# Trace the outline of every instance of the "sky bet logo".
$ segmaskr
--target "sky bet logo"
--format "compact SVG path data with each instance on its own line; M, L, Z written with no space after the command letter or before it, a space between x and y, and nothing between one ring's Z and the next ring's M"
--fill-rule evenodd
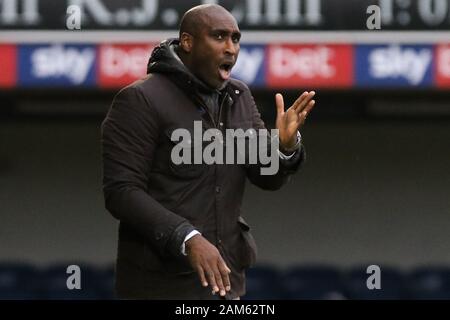
M72 86L95 85L95 68L96 50L94 46L84 45L26 45L19 47L19 81L21 85L28 86Z
M269 45L267 62L268 64L267 81L269 86L279 88L318 87L341 87L350 86L353 82L353 48L349 45L307 45L284 44L280 45Z
M362 86L431 86L433 83L433 50L432 46L409 45L401 46L397 45L383 46L362 45L357 47L356 52L356 63L359 67L357 71L357 83Z

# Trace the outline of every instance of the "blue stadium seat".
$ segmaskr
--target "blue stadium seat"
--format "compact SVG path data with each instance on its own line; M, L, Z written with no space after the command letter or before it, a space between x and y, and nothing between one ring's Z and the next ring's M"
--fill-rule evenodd
M274 300L282 298L282 289L280 285L280 279L278 270L274 267L269 265L261 265L253 267L247 270L246 275L246 295L241 299L246 300Z
M0 299L15 299L22 300L39 298L36 292L37 288L37 269L30 265L25 263L5 263L0 263Z
M367 273L367 267L371 265L370 263L350 269L345 275L345 283L347 295L349 299L364 300L383 300L404 299L408 298L405 285L405 280L402 272L391 267L380 265L380 289L369 289L367 285L367 280L374 272Z
M417 268L410 273L408 277L408 285L412 300L413 299L450 299L450 268L442 266L429 266Z
M115 266L113 265L109 265L108 267L102 268L98 270L98 278L97 280L98 290L100 294L101 299L108 300L116 299L114 286L115 284L114 280L115 270Z
M272 265L258 265L246 271L246 295L241 299L246 300L298 299L304 300L357 299L361 300L382 299L450 299L450 267L440 266L430 266L417 268L407 274L392 267L381 265L381 289L368 290L367 285L367 279L371 276L366 271L370 263L352 268L345 272L328 265L301 265L290 268L283 272ZM26 263L9 263L0 263L0 299L115 299L114 288L114 264L100 268L81 263L68 263L52 265L42 270ZM67 280L70 275L66 273L67 267L72 264L80 266L81 270L81 290L68 290L67 285Z
M284 291L284 299L307 300L336 300L345 299L344 288L342 283L342 279L340 271L330 266L322 265L311 265L307 266L299 266L291 268L284 273L282 279L282 284Z
M48 267L43 273L41 287L41 294L44 299L79 299L83 300L92 299L101 299L101 292L99 289L98 278L99 280L98 272L95 268L89 265L78 263L66 263L64 264L59 264ZM81 289L68 289L67 285L67 281L71 274L66 273L68 265L79 265L81 272Z

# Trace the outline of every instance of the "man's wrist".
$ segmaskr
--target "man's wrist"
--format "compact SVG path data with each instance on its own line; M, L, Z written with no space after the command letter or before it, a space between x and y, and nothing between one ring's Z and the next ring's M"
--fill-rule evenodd
M292 157L296 151L300 149L302 140L302 137L299 131L297 131L297 139L296 144L292 147L288 149L281 148L281 145L279 149L280 157L284 158L285 157Z
M199 231L195 230L193 230L186 236L181 246L181 253L185 256L187 255L186 250L186 242L196 235L201 234Z

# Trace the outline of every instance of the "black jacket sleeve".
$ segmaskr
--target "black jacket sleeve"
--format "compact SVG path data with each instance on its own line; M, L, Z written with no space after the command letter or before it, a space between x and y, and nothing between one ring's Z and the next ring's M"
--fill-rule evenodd
M251 183L265 190L279 190L284 184L288 182L292 174L299 170L306 158L305 148L302 144L299 149L295 153L293 157L288 160L282 159L277 155L277 159L279 160L279 169L277 173L273 175L262 175L261 168L265 166L259 163L254 165L249 165L247 169L247 176ZM249 90L246 93L250 95L253 123L253 128L257 130L262 129L266 129L265 125L262 119L255 102ZM267 149L271 151L270 140L269 138Z
M138 87L127 87L117 94L107 115L102 124L101 133L102 141L103 179L103 190L106 209L117 219L133 228L147 240L151 246L157 249L162 256L173 255L181 255L180 249L186 235L195 228L187 220L165 208L147 193L147 187L149 182L149 172L158 139L160 125L157 113Z

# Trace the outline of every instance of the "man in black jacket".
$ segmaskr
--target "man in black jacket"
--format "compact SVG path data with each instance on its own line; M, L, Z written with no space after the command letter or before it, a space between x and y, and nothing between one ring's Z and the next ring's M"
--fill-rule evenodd
M165 40L153 51L148 67L148 76L121 90L115 98L102 126L103 182L105 205L109 212L120 221L118 252L116 270L116 287L119 298L152 299L208 299L220 297L233 300L245 294L245 270L256 261L256 244L240 211L246 178L256 185L267 190L278 190L299 167L305 156L299 130L314 105L314 92L304 92L286 112L281 94L276 95L277 114L276 127L279 131L276 158L279 162L279 169L275 174L267 175L262 173L263 163L231 163L175 163L173 151L177 144L174 138L179 128L195 137L200 123L200 135L212 129L224 136L227 129L257 130L265 127L248 87L243 83L230 77L231 70L238 58L240 34L236 21L230 13L218 5L202 5L189 10L182 19L179 39ZM182 149L190 155L198 144L188 142ZM226 147L230 150L230 143L221 141ZM204 140L199 147L206 147Z

